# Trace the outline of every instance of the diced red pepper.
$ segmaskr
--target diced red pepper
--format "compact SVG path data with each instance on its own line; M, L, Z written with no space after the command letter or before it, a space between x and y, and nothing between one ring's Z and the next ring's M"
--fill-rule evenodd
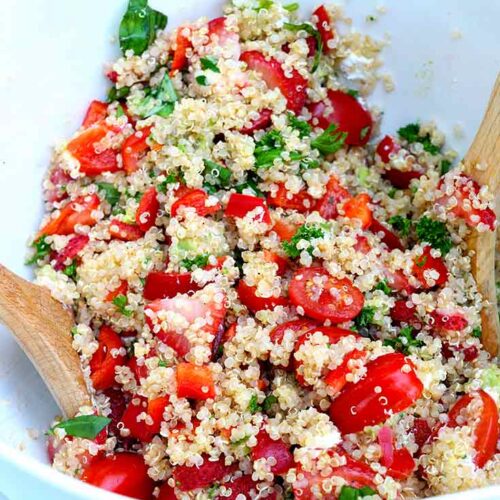
M192 207L198 215L203 216L209 215L217 212L221 207L219 202L208 206L206 203L209 197L206 192L201 189L188 189L188 191L183 193L173 204L171 208L171 216L173 217L177 216L181 207Z
M286 222L281 219L277 219L274 223L272 230L276 233L281 241L289 241L295 234L299 226L297 225Z
M117 296L122 295L126 295L128 291L128 283L126 280L122 280L119 286L115 289L109 292L105 298L105 302L112 302Z
M155 188L151 187L145 192L140 201L136 214L136 225L144 232L146 232L155 225L156 218L160 207L157 197L157 192Z
M403 447L404 448L394 449L394 457L392 465L388 467L387 474L395 479L399 481L403 481L407 479L412 474L415 469L416 464L411 454L407 448Z
M425 173L419 171L411 170L407 170L403 171L395 168L391 168L384 171L382 175L395 187L399 189L408 189L412 180L414 179L418 179Z
M153 271L147 275L144 287L143 295L146 300L153 300L167 298L172 298L179 294L184 294L189 292L198 290L199 287L192 279L191 273L169 273Z
M415 305L410 301L405 299L401 299L396 301L394 305L390 311L390 315L393 321L398 322L402 322L406 323L411 324L418 321Z
M150 148L150 147L147 141L150 136L152 127L146 127L137 131L125 140L122 146L121 151L123 162L123 167L126 173L130 174L136 171L139 166L139 162Z
M361 227L365 229L371 226L373 219L372 211L368 204L372 201L367 193L362 193L348 199L343 203L342 207L345 217L352 219L356 219L361 221Z
M184 34L187 28L182 27L177 30L176 45L171 66L170 76L172 76L179 71L184 69L187 67L188 63L187 53L188 49L192 47L192 45L189 37Z
M199 400L213 399L215 396L215 387L213 377L211 370L208 366L199 366L192 363L187 363L183 362L178 364L176 373L177 389L177 396L181 398L187 398Z
M350 194L340 183L336 176L332 176L327 183L325 195L317 202L315 208L323 218L327 220L334 219L338 216L338 207L341 202L351 197Z
M264 199L259 197L237 193L232 193L230 197L224 213L226 217L244 218L248 213L257 210L253 220L257 222L263 222L267 224L271 224L271 220L269 212Z
M280 276L284 274L288 268L290 262L285 258L269 250L263 249L264 261L276 264L278 266L277 273Z
M89 241L89 237L86 235L77 235L72 238L69 241L66 245L57 255L55 259L54 268L55 270L60 271L64 269L69 263L67 262L73 260L83 248L87 245Z
M105 119L107 115L108 104L97 100L93 100L90 104L86 112L82 125L85 129Z
M284 184L278 184L278 190L268 194L267 201L269 205L289 209L293 209L303 213L308 211L312 211L315 205L315 201L305 190L295 194L291 194L286 188Z
M117 219L112 219L110 222L109 230L111 238L116 239L123 241L135 241L140 238L144 235L143 231L135 224L129 224L121 221Z
M458 312L452 313L447 313L436 310L430 314L433 320L432 327L438 329L453 331L461 331L465 329L468 325L468 321L462 314Z

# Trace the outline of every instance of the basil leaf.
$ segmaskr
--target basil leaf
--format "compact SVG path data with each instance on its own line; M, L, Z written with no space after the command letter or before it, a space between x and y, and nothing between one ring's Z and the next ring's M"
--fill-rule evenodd
M295 32L304 31L315 38L316 42L316 50L314 56L313 64L310 72L315 72L319 65L320 59L321 54L323 50L323 42L321 36L319 32L312 24L308 23L295 24L291 23L284 23L284 27L289 30Z
M166 73L159 85L153 88L146 89L146 95L139 102L130 104L130 107L133 113L144 119L154 115L166 117L172 113L174 109L174 104L178 99L177 95L168 74Z
M199 75L195 77L196 82L200 85L204 86L208 85L207 81L207 77L204 75Z
M202 57L200 60L201 66L203 70L210 70L217 73L220 73L220 70L217 65L217 61L215 58L206 56L208 57Z
M115 186L110 183L104 182L98 182L96 184L99 190L103 193L106 200L112 207L118 203L120 196L120 192Z
M89 439L94 439L111 421L111 419L106 417L93 415L83 415L59 423L50 429L52 431L57 428L61 428L65 430L66 434L71 436Z
M163 14L149 7L147 0L129 0L127 9L121 21L119 29L119 35L120 47L123 53L129 50L133 51L135 55L139 55L143 53L155 39L157 30L165 28L168 18Z
M228 187L230 183L231 173L230 169L210 160L204 159L205 170L204 171L205 181L209 184L216 187L222 187L220 188Z

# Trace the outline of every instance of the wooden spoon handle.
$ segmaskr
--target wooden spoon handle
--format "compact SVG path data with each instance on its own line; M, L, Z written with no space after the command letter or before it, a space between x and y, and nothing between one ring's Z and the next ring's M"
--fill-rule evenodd
M496 211L497 219L500 215L500 195L499 191L500 183L500 76L498 76L480 127L472 144L464 159L466 173L481 185L488 185L490 190L496 197ZM476 280L478 288L486 302L481 314L482 322L482 342L485 348L494 356L499 355L500 337L500 328L497 305L495 275L495 232L488 231L480 233L473 231L467 242L472 258L472 272ZM477 163L482 165L482 170L476 168Z
M79 357L72 347L71 329L74 324L72 314L58 302L52 298L48 290L33 284L12 273L0 264L0 321L10 329L23 350L28 356L45 382L56 401L66 417L73 417L80 406L90 404L91 399L81 369Z

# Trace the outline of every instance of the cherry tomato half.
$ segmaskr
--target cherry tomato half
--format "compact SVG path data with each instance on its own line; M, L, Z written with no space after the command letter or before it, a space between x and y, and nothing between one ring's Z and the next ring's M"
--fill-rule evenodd
M200 366L189 363L178 363L176 372L177 388L177 396L187 398L199 400L213 399L215 396L215 387L212 372L208 366Z
M145 398L139 397L134 397L128 405L121 419L124 425L130 432L131 436L143 442L150 442L157 433L159 433L164 411L169 401L168 396L162 396L149 401ZM138 419L143 413L147 415L148 421L143 418Z
M192 281L191 273L168 273L156 271L152 271L147 275L143 291L143 295L146 300L153 300L167 298L172 298L179 294L183 294L200 289L198 285Z

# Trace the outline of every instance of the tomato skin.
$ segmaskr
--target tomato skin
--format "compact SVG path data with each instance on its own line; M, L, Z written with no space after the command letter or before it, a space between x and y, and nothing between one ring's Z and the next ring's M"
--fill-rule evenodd
M376 152L384 163L388 163L390 160L390 155L395 153L401 148L394 140L390 135L386 135L379 143L376 149Z
M101 327L99 335L99 346L97 350L93 355L90 361L91 378L93 385L96 390L103 390L111 388L115 383L115 367L125 364L125 355L121 354L114 358L110 351L114 349L118 349L122 348L122 342L118 334L108 326L105 325Z
M227 488L231 488L231 493L229 497L218 497L218 500L236 500L239 495L246 495L245 499L246 498L255 498L256 494L255 492L252 496L251 491L257 492L257 483L253 480L251 475L244 475L234 479L232 479L223 484ZM266 499L272 500L270 496L267 496Z
M107 294L105 298L105 302L112 302L117 296L122 295L126 295L128 291L128 283L126 280L122 280L119 286L113 290L112 290Z
M204 461L202 465L198 467L191 467L183 465L173 467L173 476L180 491L189 491L210 486L215 482L219 482L223 477L231 473L236 469L236 465L226 466L223 457L216 461L210 461L208 455L203 455Z
M136 214L136 225L144 232L146 232L155 225L156 218L160 207L157 197L157 192L155 188L151 187L145 192L140 201Z
M339 393L344 388L347 383L347 375L352 372L349 367L349 362L352 360L364 360L367 356L367 352L362 350L354 349L346 354L341 364L336 368L330 371L325 377L324 381L330 388L334 390L334 394Z
M474 429L474 447L476 451L474 462L481 469L492 457L495 453L499 434L499 413L496 403L490 395L483 390L480 390L475 393L466 394L459 398L448 414L449 419L448 426L453 428L461 425L457 421L461 411L469 405L475 396L479 396L482 401L482 408L479 420Z
M182 362L178 364L176 373L177 387L177 396L187 398L199 400L213 399L215 396L215 387L211 370L208 366L198 366L191 363ZM204 392L203 388L207 389Z
M269 194L267 198L267 202L271 206L279 207L287 209L296 210L299 212L304 213L313 209L316 201L305 191L301 191L298 193L294 194L289 197L289 193L284 184L278 184L278 190Z
M281 324L275 327L270 333L270 338L272 342L277 344L281 344L286 331L290 330L295 333L298 334L304 333L316 327L317 323L311 320L307 319L299 319L295 320L292 320Z
M421 288L426 289L430 289L444 285L448 279L448 271L444 260L440 257L433 257L431 254L432 247L426 245L421 256L415 258L412 270L413 274L420 282ZM439 273L439 277L432 283L426 280L424 273L429 270L434 270Z
M131 174L137 170L139 166L138 163L150 147L147 141L151 133L151 127L146 127L135 132L125 140L122 146L121 151L123 162L123 167L127 174Z
M153 492L154 484L153 480L147 475L147 467L142 456L134 453L121 452L110 456L106 456L92 462L90 466L83 471L82 480L87 483L96 486L105 490L141 500L150 500Z
M171 216L173 217L177 216L181 207L189 207L194 208L196 213L200 216L204 216L212 214L220 210L221 206L219 202L213 205L207 206L206 202L209 198L206 192L201 189L191 189L187 188L187 192L185 192L175 201L171 207Z
M107 115L108 104L97 100L93 100L90 104L86 112L82 125L85 128L87 128L104 119L108 116Z
M373 218L370 227L370 231L375 234L382 233L381 241L386 244L389 250L399 249L400 250L404 250L403 244L396 234L387 228L384 224L380 223L377 219Z
M115 151L111 149L106 149L98 153L95 151L95 144L100 142L110 131L109 127L101 124L97 124L81 132L78 136L68 143L67 148L71 155L79 161L80 165L79 171L88 176L96 176L106 172L117 172L119 168Z
M74 259L83 248L87 245L89 241L89 237L86 235L77 235L72 238L69 241L63 249L57 255L53 266L55 270L60 271L66 267L68 259L70 260Z
M367 193L362 193L350 198L349 198L343 203L342 208L346 218L360 220L362 229L366 229L371 226L373 219L372 211L368 204L372 201Z
M414 171L414 170L403 171L395 168L391 168L384 171L382 175L395 187L399 189L408 189L412 180L415 179L419 179L423 174L423 172Z
M299 226L292 224L286 222L281 219L277 219L274 223L272 230L276 233L281 241L289 241L295 234Z
M370 138L373 124L371 115L359 102L356 98L346 93L339 90L329 90L327 95L333 109L331 113L325 116L327 105L323 102L312 103L308 108L312 115L312 124L315 125L317 119L317 124L320 128L325 129L332 123L337 125L339 130L347 133L345 144L355 146L362 146L366 145Z
M423 385L417 376L409 360L400 353L390 353L379 357L366 365L367 371L366 377L356 383L348 383L341 393L333 402L329 411L332 420L343 434L359 432L369 425L375 425L386 421L390 417L385 412L391 410L395 413L402 411L409 407L422 395ZM405 364L409 369L408 373L401 370ZM374 390L378 386L382 391L378 393Z
M74 233L75 225L87 225L91 226L95 225L97 221L91 213L98 208L100 204L100 200L98 196L94 194L92 195L82 195L71 201L62 208L58 217L52 219L38 232L36 239L44 235L48 236L53 234L68 235Z
M256 295L256 287L247 285L244 280L240 280L237 286L237 291L240 301L254 314L262 309L271 310L278 306L286 306L289 304L287 299L283 296L277 297L272 296L268 298L260 297Z
M341 202L349 198L350 198L349 192L343 187L342 187L336 176L332 176L327 183L325 195L317 202L315 208L324 219L328 220L335 219L338 215L338 207Z
M187 50L192 47L191 41L188 37L184 35L185 28L178 28L176 39L176 47L173 58L170 72L170 76L172 76L179 71L185 69L188 63Z
M159 397L149 401L146 398L134 396L125 410L121 419L124 425L130 432L131 436L143 442L150 442L157 433L159 433L164 411L169 402L168 396ZM152 420L151 425L144 420L137 421L137 418L141 413L146 413Z
M142 296L147 300L154 300L166 298L172 298L179 294L184 294L189 292L198 290L199 287L192 279L191 273L168 273L156 271L152 271L147 275Z
M254 196L237 193L232 193L230 197L224 213L226 217L244 218L248 213L260 207L262 209L259 213L255 215L254 220L258 222L263 222L267 224L271 224L271 220L269 212L265 202L262 198Z
M252 448L251 457L253 461L263 458L267 459L272 457L276 460L276 464L272 466L270 470L274 474L281 475L286 473L294 464L293 456L288 446L281 440L273 440L266 431L262 429L258 432L256 446Z
M294 274L289 285L289 299L297 307L302 307L305 315L316 320L323 321L328 319L336 324L352 319L358 315L364 305L364 297L360 290L354 286L348 278L340 279L333 278L325 269L317 267L299 268ZM321 278L325 281L322 290L316 290L312 282L313 278ZM333 289L337 293L336 301L331 294Z
M265 129L271 124L272 110L268 109L264 109L259 112L259 117L253 120L248 126L241 129L240 132L245 135L253 135L254 131Z
M112 219L110 222L109 231L111 238L123 241L135 241L144 236L143 231L136 225L123 222L117 219Z
M411 432L414 436L415 443L416 443L419 449L427 442L432 433L432 430L429 425L425 418L415 418L413 426Z
M147 378L149 372L147 367L146 364L139 365L135 356L132 356L129 361L128 363L128 367L130 368L134 375L134 377L137 383L140 383L142 378L143 379Z
M388 467L387 474L388 475L399 481L403 481L407 479L412 473L415 469L415 462L411 454L407 448L403 447L404 448L396 449L394 451L394 457L392 465Z
M168 483L167 481L160 486L159 493L157 500L177 500L177 496L175 492L175 489L171 487Z
M278 267L277 274L281 276L285 273L289 265L289 261L284 257L282 257L276 253L266 249L264 249L263 252L264 256L264 260L267 262L276 264Z
M331 25L331 21L330 16L325 7L321 4L312 14L317 17L318 20L316 24L317 30L319 31L323 44L323 52L327 53L332 50L329 46L328 42L334 38L334 32Z
M418 321L415 305L411 302L405 299L401 299L396 301L390 312L391 319L396 322L403 322L411 324Z
M439 329L451 331L461 331L465 329L468 325L468 321L462 314L458 312L454 313L444 313L440 311L436 310L430 314L433 320L432 327L436 329Z

